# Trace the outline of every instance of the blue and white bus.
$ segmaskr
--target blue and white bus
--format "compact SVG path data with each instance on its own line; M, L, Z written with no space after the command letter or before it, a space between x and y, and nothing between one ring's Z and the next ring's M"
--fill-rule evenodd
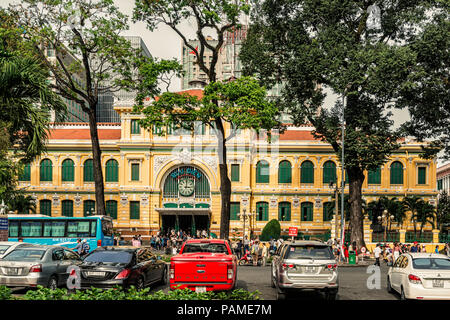
M28 214L24 215L12 214L8 216L9 234L8 241L18 241L19 238L23 238L23 241L28 243L46 245L58 245L73 249L77 243L77 239L86 239L90 247L90 251L100 246L110 246L114 244L113 224L111 216L65 217L54 217L38 214Z

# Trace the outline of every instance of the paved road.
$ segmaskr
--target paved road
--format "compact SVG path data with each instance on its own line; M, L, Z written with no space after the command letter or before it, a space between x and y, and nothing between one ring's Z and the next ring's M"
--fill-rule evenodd
M395 294L389 294L386 289L386 276L388 268L382 265L380 275L379 288L369 289L367 285L368 279L372 274L367 273L367 267L339 267L340 281L340 286L338 296L338 300L398 300L399 296ZM270 286L270 266L261 267L245 266L238 266L238 279L237 288L241 288L250 291L258 290L261 294L261 298L265 300L276 300L276 290ZM288 300L323 300L325 295L312 291L306 291L299 294L288 296ZM168 292L168 285L164 286L156 286L152 288L152 293L161 290ZM14 289L14 293L18 295L22 295L27 291L19 289Z

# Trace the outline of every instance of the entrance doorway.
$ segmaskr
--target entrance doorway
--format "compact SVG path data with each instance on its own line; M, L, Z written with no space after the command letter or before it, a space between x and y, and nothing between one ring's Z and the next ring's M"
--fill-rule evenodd
M205 230L209 233L210 222L209 215L205 214L168 214L161 214L161 229L163 234L170 233L172 229L176 231L182 230L182 231L194 236L197 234L197 230L201 231Z

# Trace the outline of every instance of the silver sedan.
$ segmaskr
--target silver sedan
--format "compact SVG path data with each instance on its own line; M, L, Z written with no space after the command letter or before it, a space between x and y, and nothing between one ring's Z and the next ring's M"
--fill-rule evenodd
M30 247L20 247L15 249L0 260L0 285L4 285L10 287L35 287L39 285L53 289L66 284L68 276L67 270L69 266L81 264L82 260L78 254L69 249L58 246L35 245Z
M32 244L23 242L5 241L1 241L0 244L0 259L1 259L12 251L18 247L30 246L34 245Z

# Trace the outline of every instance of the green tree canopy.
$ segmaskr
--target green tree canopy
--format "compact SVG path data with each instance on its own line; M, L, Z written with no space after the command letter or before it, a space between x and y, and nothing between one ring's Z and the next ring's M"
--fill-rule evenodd
M268 241L272 239L276 240L280 238L281 232L281 226L278 220L274 219L272 219L265 225L262 231L261 235L259 239L262 241Z

